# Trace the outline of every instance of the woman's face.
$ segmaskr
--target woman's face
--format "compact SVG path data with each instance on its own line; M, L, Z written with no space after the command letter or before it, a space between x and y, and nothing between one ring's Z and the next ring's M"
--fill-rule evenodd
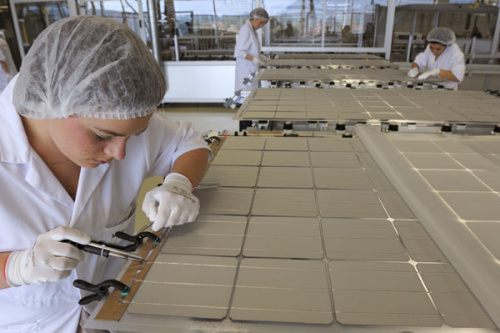
M268 21L263 19L251 19L250 21L254 30L258 30L264 26Z
M147 129L151 115L145 117L130 119L111 120L76 117L70 117L66 119L47 119L49 134L54 144L63 155L74 163L82 167L89 168L94 168L98 166L109 162L114 159L121 160L125 158L126 152L126 142L133 135L139 135Z
M429 47L431 52L437 57L438 57L445 51L446 47L447 46L437 43L431 43L433 42L429 43Z

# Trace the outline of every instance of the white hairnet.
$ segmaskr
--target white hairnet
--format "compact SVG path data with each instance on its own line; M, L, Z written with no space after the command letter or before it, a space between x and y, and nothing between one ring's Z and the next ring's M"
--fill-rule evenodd
M262 19L268 21L269 21L269 16L267 12L264 8L255 8L250 14L250 19Z
M430 31L427 36L427 41L430 42L436 42L445 45L450 45L456 41L456 37L454 32L451 29L442 27L438 27Z
M152 114L163 98L166 91L166 81L162 69L142 40L129 28L123 24L110 19L94 16L76 16L57 21L44 30L35 41L24 60L15 86L13 103L19 114L27 117L40 119L47 118L64 118L72 116L107 119L127 119L141 117Z

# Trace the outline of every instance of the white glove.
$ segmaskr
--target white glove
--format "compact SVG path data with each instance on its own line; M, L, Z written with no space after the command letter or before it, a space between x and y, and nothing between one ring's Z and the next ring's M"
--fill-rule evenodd
M258 67L265 66L265 62L260 59L258 58L260 57L253 57L252 62L253 63Z
M175 225L180 225L189 222L193 222L196 218L199 212L199 201L197 197L192 194L193 187L188 177L178 173L170 173L165 179L164 183L160 186L148 192L145 197L143 203L142 208L147 217L153 222L152 230L156 231L164 227L171 227Z
M407 74L407 76L414 78L415 77L418 75L419 69L420 68L416 67L411 69L410 69Z
M437 69L434 69L427 71L423 73L419 76L418 75L418 79L425 79L431 76L439 76L440 70L440 69L435 68Z
M265 64L269 63L270 60L271 59L263 54L260 54L259 57L259 59L265 63Z
M42 284L48 282L52 282L66 278L84 257L84 253L76 247L68 243L60 242L63 240L68 240L85 245L91 243L91 238L83 232L73 228L65 227L59 227L48 232L39 235L34 245L30 248L25 250L12 252L8 258L5 269L5 274L7 282L10 286L15 287L31 284Z

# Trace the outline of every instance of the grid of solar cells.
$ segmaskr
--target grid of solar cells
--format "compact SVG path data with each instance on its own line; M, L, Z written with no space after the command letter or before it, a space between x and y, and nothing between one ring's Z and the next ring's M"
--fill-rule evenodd
M456 215L458 220L466 224L469 228L498 261L500 259L500 246L497 239L500 229L500 138L496 136L466 137L427 135L407 136L403 135L391 140L400 152L416 171L453 211Z
M277 55L277 59L349 59L372 60L382 60L383 57L371 54L355 54L349 53L351 54L327 53L304 53L296 54L290 53L288 54L281 54Z
M396 81L419 82L424 82L416 78L407 77L407 70L397 69L376 69L368 71L363 69L335 69L320 69L314 68L286 69L278 68L276 69L264 69L260 76L259 75L260 80L276 80L299 81L323 81L346 80L385 81ZM425 80L425 82L440 82L443 80L436 78L432 78L429 80Z
M352 59L271 59L268 64L268 66L277 68L284 67L294 68L303 67L330 69L370 69L393 68L399 68L399 66L386 60L374 60Z
M448 122L461 122L498 123L500 119L500 99L480 91L460 91L460 93L453 91L432 90L418 91L411 90L337 89L292 89L279 88L275 89L258 89L252 92L237 113L234 119L245 120L268 120L301 121L316 120L339 121L396 120L437 123Z
M358 139L340 138L229 137L215 158L208 173L210 181L225 178L222 171L211 172L212 167L237 167L243 153L259 153L259 162L245 162L241 167L257 168L257 180L253 169L241 170L234 183L225 180L215 189L197 191L196 195L200 198L202 214L195 223L176 227L163 251L174 257L158 257L153 267L170 269L176 265L184 268L170 278L172 271L164 271L167 282L147 276L133 301L133 313L146 313L214 319L229 321L317 324L327 325L337 322L344 325L387 325L440 327L444 322L453 327L481 327L492 328L496 327L464 284L458 285L459 277L396 191ZM441 284L435 288L439 298L435 300L423 276L424 271L428 279L457 285L454 291L461 302L458 308L452 306L451 298ZM183 288L182 274L189 274L187 281L195 289ZM232 297L227 298L230 281L234 282ZM219 288L225 292L214 300L213 292ZM475 310L473 314L461 312L463 308ZM222 280L210 282L218 274ZM172 300L181 300L178 306Z

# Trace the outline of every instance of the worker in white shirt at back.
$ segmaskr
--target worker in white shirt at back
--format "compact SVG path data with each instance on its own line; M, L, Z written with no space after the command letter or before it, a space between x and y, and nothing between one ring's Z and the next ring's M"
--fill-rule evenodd
M256 31L263 27L269 20L269 16L266 10L262 8L255 8L250 14L250 19L245 22L239 31L236 45L234 55L236 59L235 86L235 92L236 92L242 89L253 89L257 88L257 80L255 80L251 83L246 84L242 81L251 74L256 72L260 67L265 65L269 60L269 58L260 53L260 43L258 39Z
M425 79L434 76L438 76L446 80L443 87L450 89L457 90L459 83L463 80L465 73L465 66L464 55L461 49L456 43L456 37L454 32L450 28L439 27L430 31L427 37L428 44L424 52L418 54L411 66L407 76L415 77L419 74L419 70L428 69L417 77L420 79Z

